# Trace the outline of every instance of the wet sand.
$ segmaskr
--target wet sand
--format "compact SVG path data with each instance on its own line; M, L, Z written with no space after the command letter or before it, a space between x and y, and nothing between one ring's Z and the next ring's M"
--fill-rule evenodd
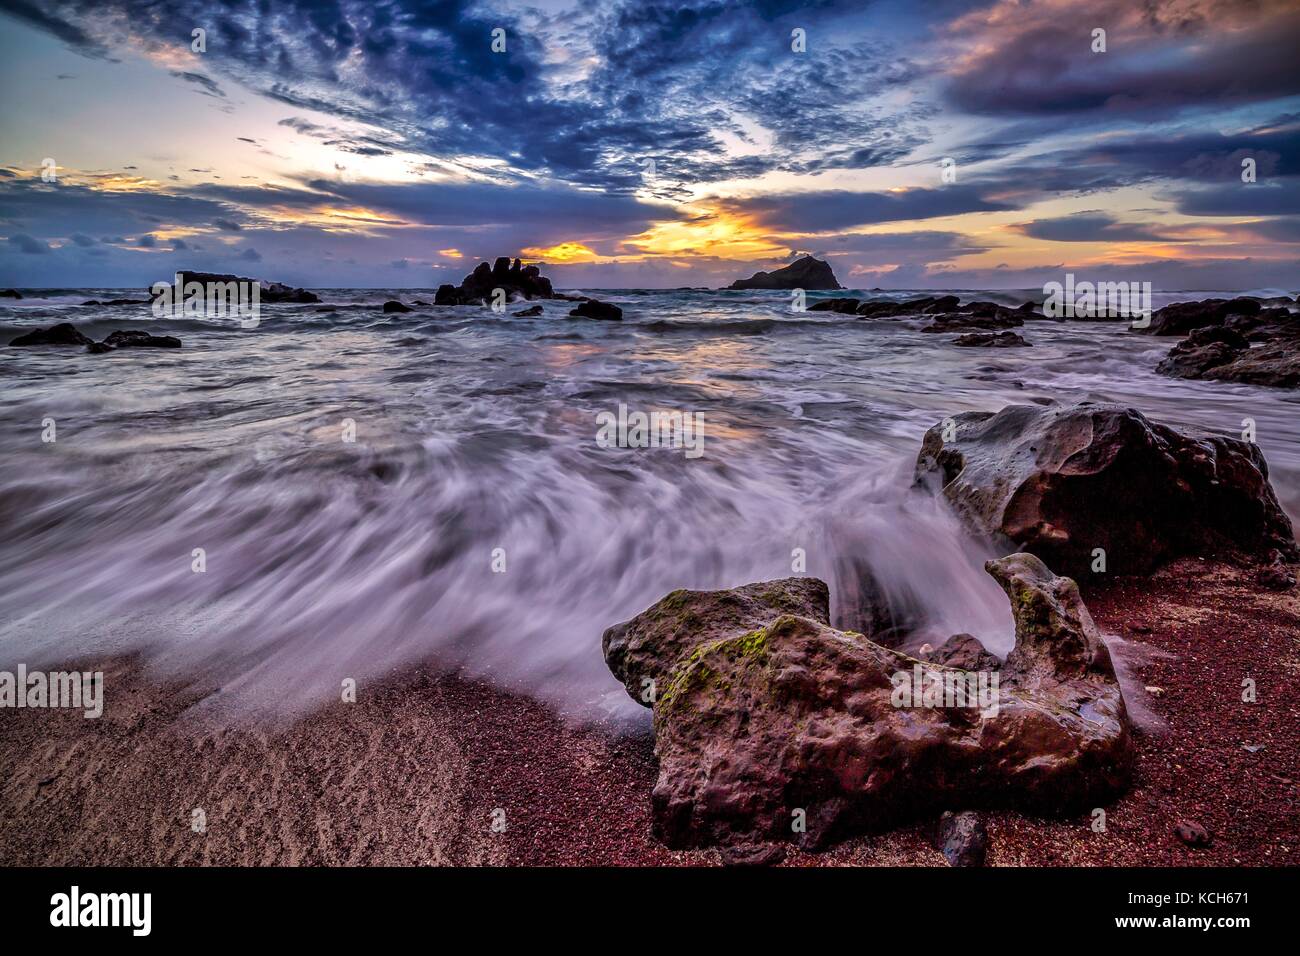
M104 670L107 690L104 717L86 721L79 712L0 709L0 864L497 865L710 865L719 862L716 851L671 852L650 837L649 797L656 773L649 732L617 735L605 727L573 727L524 695L440 673L434 663L361 686L356 704L338 702L281 725L231 726L198 707L215 689L157 681L135 656L75 663L83 670ZM1125 694L1140 721L1135 787L1106 810L1106 832L1094 832L1090 816L1052 820L1005 812L989 815L990 865L1285 865L1300 862L1300 704L1300 588L1277 594L1257 588L1248 569L1184 559L1151 578L1119 578L1084 595L1129 676ZM910 827L854 839L818 855L790 851L785 865L945 865L930 843L928 820ZM1210 847L1188 849L1171 832L1179 820L1198 821L1214 835ZM1244 677L1255 679L1258 703L1241 702ZM193 828L195 809L203 810L205 832Z

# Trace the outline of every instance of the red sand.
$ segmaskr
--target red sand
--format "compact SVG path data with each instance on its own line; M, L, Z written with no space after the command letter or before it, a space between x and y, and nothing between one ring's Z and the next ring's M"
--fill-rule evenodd
M204 694L150 681L135 659L82 664L81 668L105 670L108 693L104 718L85 721L78 712L0 710L0 864L713 864L716 852L672 852L650 838L649 795L655 776L651 740L571 727L529 698L421 669L362 687L359 703L332 705L282 728L205 729L196 719L179 719ZM1124 637L1113 649L1133 674L1132 709L1148 709L1166 729L1139 733L1137 776L1132 792L1107 808L1107 832L1094 833L1089 816L1053 821L1000 812L989 819L991 865L1286 864L1300 862L1300 706L1293 689L1300 678L1300 590L1272 594L1255 588L1248 571L1194 561L1178 562L1151 579L1119 579L1085 597L1102 630ZM944 865L928 841L927 823L852 841L819 855L790 852L786 865L837 864ZM1208 848L1188 849L1171 832L1179 820L1197 821L1214 835ZM1242 678L1255 679L1259 703L1242 703ZM206 815L206 833L193 833L190 814L199 807ZM493 831L493 810L504 809L505 831Z

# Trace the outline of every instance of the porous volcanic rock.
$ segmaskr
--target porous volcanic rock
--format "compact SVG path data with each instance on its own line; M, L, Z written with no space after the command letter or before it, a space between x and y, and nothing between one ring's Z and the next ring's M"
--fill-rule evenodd
M953 417L951 440L945 443L943 422L927 431L916 465L915 483L937 487L973 531L1038 555L1067 574L1089 575L1098 548L1104 549L1107 572L1146 573L1173 557L1237 552L1260 560L1274 548L1287 557L1300 555L1290 523L1269 484L1267 462L1257 444L1206 432L1181 431L1150 421L1134 408L1085 402L1069 406L1011 405L998 412L966 412Z
M1071 579L1056 577L1033 555L1016 554L985 565L1012 599L1017 644L998 673L994 692L980 701L955 696L955 687L972 688L978 674L918 661L857 634L833 629L821 618L777 611L772 605L803 602L813 581L803 578L772 583L785 598L760 599L754 584L734 592L710 592L706 606L695 592L675 592L634 620L606 648L611 668L633 691L636 674L659 674L667 658L676 657L653 707L659 774L652 796L654 834L670 846L740 845L791 839L807 849L948 809L1007 807L1057 813L1095 806L1124 790L1131 772L1132 746L1126 709L1108 652ZM918 680L950 693L932 698L910 690ZM639 638L635 657L626 648L632 623ZM794 596L791 581L806 589Z

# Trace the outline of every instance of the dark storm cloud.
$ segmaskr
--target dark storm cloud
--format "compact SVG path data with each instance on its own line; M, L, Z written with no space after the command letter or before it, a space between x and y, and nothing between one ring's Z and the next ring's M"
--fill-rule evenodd
M48 254L51 250L47 244L27 234L20 233L8 237L8 242L24 254Z
M1159 241L1176 242L1178 238L1160 234L1157 230L1142 225L1117 221L1114 217L1100 212L1087 212L1059 218L1045 219L1013 226L1016 231L1033 238L1057 242Z
M879 223L950 216L973 212L1006 211L1014 206L987 199L974 186L956 186L934 189L913 189L900 192L865 192L831 191L762 195L753 197L719 200L717 204L724 211L755 216L759 222L770 228L785 231L827 231Z
M1255 184L1246 185L1239 182L1234 186L1227 188L1192 190L1179 192L1174 195L1178 211L1188 216L1272 216L1300 214L1300 184L1292 183L1288 186Z
M1015 6L1013 17L971 17L954 28L954 43L980 51L951 79L947 94L953 104L972 113L1015 115L1058 115L1105 111L1116 114L1168 112L1185 108L1244 103L1294 95L1300 91L1300 77L1295 68L1295 51L1300 48L1300 9L1279 0L1249 3L1209 2L1196 6L1159 0L1139 5L1122 0L1073 5ZM1092 53L1092 31L1099 27L1108 31L1106 52ZM1008 3L993 8L1013 9Z

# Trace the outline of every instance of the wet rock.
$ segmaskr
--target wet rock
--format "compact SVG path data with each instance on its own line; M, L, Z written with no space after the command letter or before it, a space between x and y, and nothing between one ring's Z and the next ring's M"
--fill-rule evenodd
M105 342L95 342L91 341L86 347L86 351L91 354L101 354L114 351L114 348Z
M983 817L972 811L957 812L945 811L940 819L936 832L935 845L944 855L951 867L982 867L985 863L988 844L987 830Z
M742 598L725 601L713 591L710 606L692 605L696 617L685 640L674 629L641 630L639 657L662 669L664 659L677 655L653 710L659 774L652 796L655 834L671 846L731 845L785 839L813 850L855 833L877 830L943 810L999 806L1046 812L1070 812L1106 801L1126 787L1133 763L1129 723L1109 655L1072 581L1055 576L1033 555L1017 554L986 565L1012 600L1017 642L983 704L953 696L958 682L965 689L977 675L919 661L814 618L784 612L763 626L753 627L774 602L757 602L750 584ZM946 699L911 698L912 680L925 677L955 690ZM677 635L666 653L652 653L653 633ZM627 684L627 654L610 666ZM652 609L638 619L653 621Z
M764 844L750 844L719 847L719 854L722 865L731 867L761 867L778 865L785 860L787 853L786 847L778 843L768 843Z
M859 302L858 298L832 298L818 301L807 306L807 311L827 311L848 314L855 314Z
M1208 370L1232 361L1249 348L1249 343L1241 332L1222 326L1208 326L1194 331L1171 350L1167 357L1158 364L1156 370L1162 374L1183 378L1200 378Z
M150 305L150 300L141 300L126 298L117 298L106 300L88 300L82 303L83 306L114 306L137 305Z
M834 276L831 266L826 262L810 256L804 256L789 265L771 272L759 271L749 278L736 280L728 288L732 290L759 289L798 289L811 290L838 289L842 288Z
M1177 823L1173 829L1174 835L1185 845L1195 848L1207 847L1212 844L1212 836L1204 826L1197 822L1184 820Z
M929 296L905 301L900 303L892 300L870 300L861 304L856 311L858 315L868 318L880 318L952 312L959 308L959 300L957 296L948 295L940 297Z
M388 300L383 303L382 310L385 313L410 313L412 309L399 301L395 300Z
M582 302L568 313L570 317L576 317L617 321L622 319L622 310L617 306L592 299L588 299Z
M8 298L17 300L21 300L23 297L16 289L5 289L0 291L0 298Z
M440 286L435 296L435 305L472 304L486 304L491 302L496 295L497 288L503 290L508 301L519 299L556 298L550 280L540 274L540 268L536 265L523 266L519 259L512 260L508 257L498 257L491 266L485 261L478 264L465 278L459 287L447 285Z
M978 639L969 634L961 633L948 638L943 644L922 654L917 654L918 658L928 662L970 671L989 671L998 669L1001 665L1001 661L986 649Z
M952 343L956 346L967 347L1028 347L1032 345L1018 334L1008 331L994 333L990 332L970 333L960 336Z
M457 291L457 287L450 284L441 284L435 294L434 304L438 306L454 305L458 304Z
M512 313L512 317L534 317L542 315L544 311L542 306L538 305L524 309L518 312Z
M831 623L838 629L859 633L887 647L899 646L922 621L923 609L910 595L889 593L880 583L870 564L859 555L850 550L835 557L835 578L837 585L835 618Z
M91 344L92 340L80 332L71 323L60 323L45 329L40 329L18 336L9 342L9 346L14 347L47 346L85 346Z
M178 338L171 336L158 336L142 330L120 330L112 333L100 344L105 345L110 349L131 348L179 348L183 345Z
M1148 326L1144 328L1135 327L1133 331L1145 334L1164 336L1173 335L1185 335L1199 328L1222 324L1229 315L1254 315L1262 309L1259 300L1250 298L1236 298L1231 300L1219 299L1210 299L1194 302L1175 303L1161 308L1154 313Z
M794 614L825 623L829 621L829 591L824 582L812 577L794 577L715 591L676 590L630 620L606 629L602 637L603 656L612 673L622 682L632 698L649 707L654 697L646 697L647 681L652 681L659 693L666 687L665 678L675 663L703 643L719 640L735 633L760 628L782 614Z
M1259 558L1275 548L1289 558L1300 556L1290 523L1269 484L1267 464L1257 444L1206 432L1174 430L1123 406L1084 402L1073 406L1011 405L997 413L971 412L954 416L952 441L944 443L942 422L927 431L916 465L916 484L936 487L973 531L1034 553L1069 574L1090 575L1096 549L1104 549L1108 573L1146 573L1173 557L1235 552Z
M1221 364L1216 364L1207 369L1198 377L1209 380L1227 381L1262 386L1293 389L1300 388L1300 339L1279 339L1254 346Z

